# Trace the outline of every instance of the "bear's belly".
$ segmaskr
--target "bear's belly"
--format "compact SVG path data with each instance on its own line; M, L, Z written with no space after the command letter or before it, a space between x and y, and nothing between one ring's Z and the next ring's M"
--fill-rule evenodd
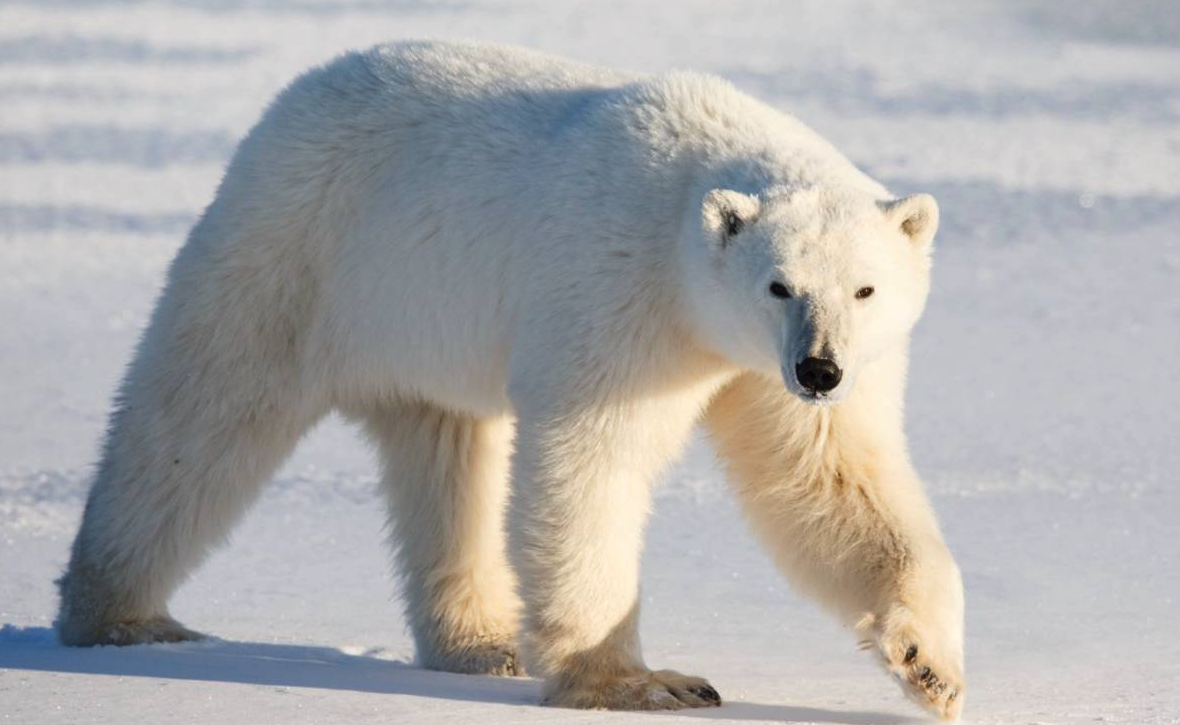
M508 396L504 363L485 357L485 364L472 364L478 356L465 357L470 351L449 350L439 342L423 341L416 345L407 345L405 340L383 346L375 339L352 346L350 354L325 367L336 404L345 409L365 409L376 403L403 401L423 401L478 418L498 417L511 414L512 407Z
M483 363L475 362L482 356L476 355L469 361L462 356L472 350L457 351L447 350L443 346L427 344L407 354L403 351L388 351L383 359L385 364L378 368L380 380L374 381L375 386L382 386L378 392L428 401L451 410L480 418L497 417L511 414L512 408L507 392L506 363L483 356Z
M325 314L319 321L318 348L328 353L322 366L339 401L348 406L383 400L411 399L428 401L455 411L481 417L502 416L512 411L507 391L507 373L515 305L505 294L511 285L497 285L473 270L441 270L431 263L403 264L381 270L383 260L377 255L364 266L354 267L350 279L333 282ZM370 275L380 279L380 284L363 278Z

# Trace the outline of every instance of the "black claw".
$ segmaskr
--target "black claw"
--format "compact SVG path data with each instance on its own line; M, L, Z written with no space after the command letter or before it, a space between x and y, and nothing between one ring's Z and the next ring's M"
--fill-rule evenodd
M926 680L931 676L931 668L927 666L922 668L919 672L919 678L922 682Z
M721 704L721 698L718 692L710 685L705 685L701 686L687 688L690 693L708 702L717 704Z
M912 645L906 651L905 655L904 664L910 664L915 659L918 653L918 645Z

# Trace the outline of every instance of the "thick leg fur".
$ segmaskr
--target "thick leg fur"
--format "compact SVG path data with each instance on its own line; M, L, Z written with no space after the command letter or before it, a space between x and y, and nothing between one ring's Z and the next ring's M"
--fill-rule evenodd
M880 387L877 379L903 373L904 361L894 359L865 370L855 392L842 405L831 408L809 408L783 390L781 384L747 373L725 388L713 402L706 420L746 512L763 542L793 581L836 611L857 630L912 699L938 715L952 720L963 706L963 595L959 572L941 537L935 517L909 464L900 427L900 384ZM895 390L886 401L877 394L883 389Z
M381 453L384 469L382 488L390 503L391 536L404 584L402 589L421 664L432 669L471 674L516 675L525 673L515 650L518 609L513 576L505 557L503 523L513 425L506 419L478 420L423 403L404 403L381 408L367 416L366 428Z
M174 264L168 285L126 377L67 571L59 581L61 604L57 625L61 640L68 645L125 644L191 639L199 636L170 619L166 606L169 596L215 544L223 540L264 483L323 409L314 399L301 395L299 355L303 321L315 290L303 288L301 270L284 265L245 252L229 259L219 252L236 244L266 248L259 240L222 236L207 222L200 223Z
M721 704L718 694L703 680L668 671L650 671L642 659L638 634L638 581L643 529L648 513L652 478L679 451L710 389L704 382L697 387L641 402L615 403L604 409L586 410L560 404L544 411L522 409L514 468L513 515L511 519L512 554L526 599L526 641L531 671L546 678L545 703L555 706L638 710L673 709Z

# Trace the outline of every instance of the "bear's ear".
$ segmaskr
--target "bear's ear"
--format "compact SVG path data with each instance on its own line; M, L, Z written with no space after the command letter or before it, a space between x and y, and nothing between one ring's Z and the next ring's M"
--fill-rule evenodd
M748 225L755 220L760 208L760 201L755 197L732 190L715 189L708 192L704 198L702 210L702 226L708 237L723 248Z
M927 194L916 194L895 200L878 202L887 220L911 241L916 248L925 249L930 245L938 228L939 220L939 211L935 199Z

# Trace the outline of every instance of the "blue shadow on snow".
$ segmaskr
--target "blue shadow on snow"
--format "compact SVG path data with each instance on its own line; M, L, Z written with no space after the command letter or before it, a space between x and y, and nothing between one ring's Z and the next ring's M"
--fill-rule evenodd
M45 627L18 627L6 624L0 627L0 669L232 683L341 690L513 705L536 705L540 698L540 682L531 679L470 676L428 671L405 663L361 655L350 655L329 647L239 642L211 639L203 642L122 647L69 648L60 645L53 630ZM722 708L679 711L674 714L712 719L768 720L856 725L907 725L925 720L881 712L844 711L737 701L725 703Z

